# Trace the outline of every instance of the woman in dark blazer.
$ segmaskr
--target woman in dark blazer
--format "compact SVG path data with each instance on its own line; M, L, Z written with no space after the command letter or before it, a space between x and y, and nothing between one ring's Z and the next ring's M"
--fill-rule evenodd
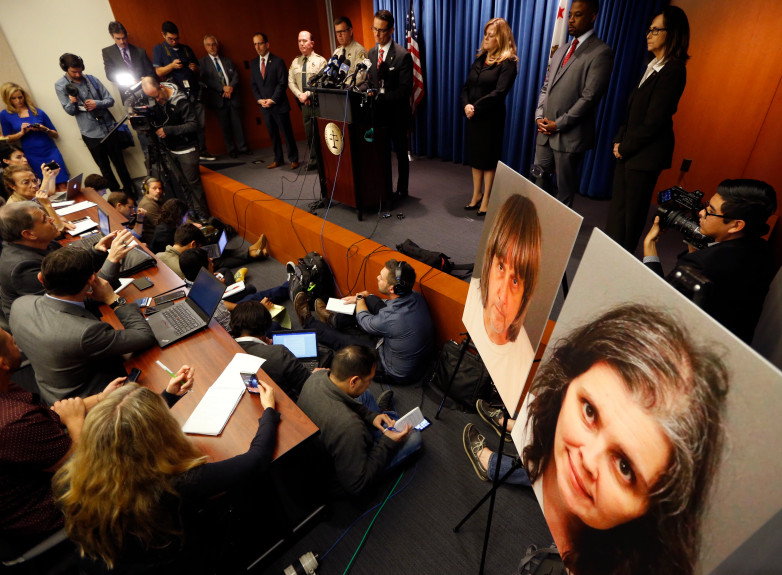
M461 94L462 105L467 121L467 131L468 161L471 166L474 186L471 202L464 206L465 210L478 210L477 214L482 217L486 213L497 164L501 154L504 137L506 112L505 99L516 78L518 61L515 42L509 24L503 18L494 18L485 25L483 43L470 69L468 77Z
M654 57L648 66L639 84L631 94L623 123L614 139L613 153L617 160L614 176L612 199L606 229L606 233L630 252L634 252L645 225L652 194L661 171L671 166L674 147L673 117L686 84L686 62L688 58L689 24L685 12L676 6L669 6L654 18L646 35L647 49Z

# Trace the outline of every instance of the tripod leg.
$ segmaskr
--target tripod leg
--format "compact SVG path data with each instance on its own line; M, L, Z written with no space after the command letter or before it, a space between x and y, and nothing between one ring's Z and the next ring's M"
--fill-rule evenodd
M435 416L435 419L439 419L439 416L445 401L450 391L463 359L470 341L472 341L468 333L460 345L459 354L454 370L444 391L443 396Z

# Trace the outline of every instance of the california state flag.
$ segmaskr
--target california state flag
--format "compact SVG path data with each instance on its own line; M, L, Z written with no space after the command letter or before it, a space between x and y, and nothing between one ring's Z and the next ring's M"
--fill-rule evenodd
M551 58L557 49L566 43L568 33L567 29L568 11L568 0L559 0L556 19L553 32L549 58Z

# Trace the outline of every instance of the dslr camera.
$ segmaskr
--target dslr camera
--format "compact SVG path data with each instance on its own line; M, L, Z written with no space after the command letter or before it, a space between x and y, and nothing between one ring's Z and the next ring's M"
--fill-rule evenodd
M704 194L700 191L689 192L678 186L658 192L657 201L658 205L657 214L660 219L659 225L662 229L673 228L682 234L686 242L699 249L705 248L713 239L701 233L699 226L699 212L704 208L702 200Z

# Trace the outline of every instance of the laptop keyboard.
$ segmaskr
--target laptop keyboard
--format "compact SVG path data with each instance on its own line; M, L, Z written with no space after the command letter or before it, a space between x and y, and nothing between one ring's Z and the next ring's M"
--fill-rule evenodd
M163 318L167 321L178 335L182 335L199 327L202 323L199 318L190 312L189 308L176 306L162 311Z
M81 238L78 242L78 246L89 250L97 244L104 236L102 232L97 232L84 238Z

